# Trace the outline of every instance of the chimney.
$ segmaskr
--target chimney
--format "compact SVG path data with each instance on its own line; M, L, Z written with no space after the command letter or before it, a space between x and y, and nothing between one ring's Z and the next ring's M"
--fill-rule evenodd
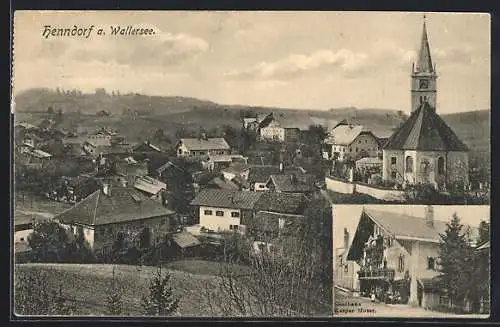
M233 204L235 203L234 198L233 194L232 196L231 194L229 197L230 202Z
M428 205L425 210L425 214L426 224L428 227L433 228L434 226L434 214L433 207L430 205Z
M344 249L347 250L349 245L349 234L346 227L345 229L344 227Z
M103 183L102 190L105 195L110 196L111 192L111 187L109 183L107 182L105 183Z

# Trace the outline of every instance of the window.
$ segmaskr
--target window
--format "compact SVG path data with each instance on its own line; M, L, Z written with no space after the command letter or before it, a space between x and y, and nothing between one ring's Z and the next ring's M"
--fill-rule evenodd
M410 173L413 172L413 158L411 156L407 156L406 159L406 172Z
M428 257L427 260L427 269L431 270L435 270L435 259L431 257Z
M239 218L240 217L240 213L238 212L231 212L231 217L235 218Z
M356 146L355 151L356 152L358 152L358 148Z
M391 177L392 179L396 179L397 175L396 171L392 171L391 173Z
M360 145L362 141L360 140L358 142Z
M391 157L391 165L395 165L396 163L396 157Z
M238 230L239 226L240 225L229 225L230 230Z
M443 173L444 175L445 169L445 162L443 157L439 157L438 160L438 165L437 163L438 169L438 174L442 175Z
M401 254L400 254L398 262L398 268L399 272L403 272L404 270L404 256Z
M352 148L350 146L349 151L350 152L352 152Z
M265 186L266 185L261 185L263 184L259 185L259 188L264 188Z
M392 242L392 238L389 237L387 240L387 247L392 247L393 243Z
M216 211L216 216L218 216L223 217L224 216L224 212L222 211Z
M24 242L24 237L21 237L20 240L22 242Z
M347 273L348 273L348 266L346 263L344 266L344 272Z
M212 215L212 213L213 215L212 210L205 210L204 213L206 215Z

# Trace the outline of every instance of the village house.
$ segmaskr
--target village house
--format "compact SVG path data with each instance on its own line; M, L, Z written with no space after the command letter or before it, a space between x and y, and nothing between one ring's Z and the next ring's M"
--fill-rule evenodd
M24 262L28 257L31 250L29 243L29 237L33 232L35 223L40 222L47 221L48 218L41 216L33 214L28 215L23 213L16 212L14 216L14 257L16 262Z
M283 142L296 142L300 140L301 136L301 128L298 126L299 122L295 119L286 117L283 115L273 114L269 114L263 121L259 123L259 134L261 140L267 140ZM307 127L302 127L307 130Z
M154 153L161 153L163 152L162 149L157 146L153 144L148 140L145 141L133 147L133 153L149 154Z
M111 146L111 141L114 136L116 136L116 132L111 131L103 127L99 130L93 134L89 135L87 141L91 143L92 145L97 146Z
M211 155L230 155L230 147L224 138L208 138L204 135L199 138L184 138L179 140L176 146L177 157L205 157Z
M203 189L199 193L191 203L191 205L198 207L199 217L199 225L203 228L217 232L228 231L239 231L244 232L247 221L253 217L255 205L261 194L257 192L208 189Z
M238 176L245 180L248 180L250 169L253 165L250 165L245 163L235 162L236 163L231 163L228 167L221 170L221 172L225 179L230 180L232 180Z
M266 187L269 191L281 193L301 193L308 196L316 190L315 183L315 176L310 174L294 173L271 175L267 182Z
M377 137L365 127L361 125L354 125L350 124L345 121L341 121L330 131L324 142L325 144L325 149L322 156L326 159L335 159L341 161L349 159L355 159L365 157L376 157L379 149L379 143Z
M349 251L351 239L350 238L350 233L344 228L344 240L343 247L335 249L335 285L348 290L356 292L359 292L359 286L358 271L360 270L360 266L354 261L347 260L347 258Z
M382 163L382 159L381 159L377 157L366 157L360 159L355 162L355 166L357 170L369 169L373 169L377 170L381 172L383 164Z
M412 110L410 117L395 131L383 147L383 179L402 185L407 184L430 184L441 190L446 190L448 184L461 181L466 187L469 182L469 163L468 148L436 112L437 104L436 100L437 92L436 84L437 74L431 58L430 48L428 43L426 27L424 22L420 51L417 63L413 66L411 78L411 88Z
M427 206L424 218L389 212L386 212L364 208L361 215L353 240L348 252L347 260L356 262L360 267L358 274L360 294L367 296L374 291L378 299L382 300L387 292L396 293L401 296L401 302L430 309L449 304L448 300L439 284L439 278L440 274L438 266L440 235L445 232L447 226L445 221L435 220L432 206ZM477 234L477 229L472 229L472 232Z
M265 212L260 215L273 214L278 223L280 216L275 214L286 214L294 216L302 215L308 200L301 194L286 194L249 191L227 190L203 189L195 198L191 203L191 205L198 207L199 217L199 226L215 232L230 231L239 231L243 233L254 230L259 230L262 226L255 221L255 215L259 212Z
M299 174L306 173L298 167L285 167L282 163L278 166L266 165L255 165L250 167L248 171L248 175L247 180L250 185L250 189L256 191L269 191L268 185L271 175L295 174Z
M103 187L52 219L75 234L82 232L91 249L96 252L109 250L111 245L120 233L128 239L135 240L144 227L150 230L152 240L158 240L169 231L171 217L174 213L150 198L130 188L115 187L103 183Z
M152 199L162 204L166 204L163 199L164 193L168 189L166 184L151 177L143 175L145 176L136 176L135 181L133 187Z
M247 164L248 158L238 154L232 154L230 155L211 155L207 156L206 160L202 160L202 167L210 171L219 170L229 167L233 163L239 162Z
M272 115L272 113L260 113L262 114L258 114L254 117L244 117L243 120L243 127L247 129L256 130L260 129L259 128L260 123L264 121L268 116Z

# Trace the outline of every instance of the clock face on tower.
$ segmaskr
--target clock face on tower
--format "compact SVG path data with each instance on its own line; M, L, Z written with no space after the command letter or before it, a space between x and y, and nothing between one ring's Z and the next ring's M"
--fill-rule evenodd
M422 89L427 89L429 86L429 81L427 80L420 80L419 84L420 82L419 87Z

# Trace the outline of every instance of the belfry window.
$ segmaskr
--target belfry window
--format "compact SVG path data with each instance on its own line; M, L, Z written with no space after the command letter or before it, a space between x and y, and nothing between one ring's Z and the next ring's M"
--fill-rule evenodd
M407 156L406 159L406 172L411 173L413 172L413 158L411 156Z
M438 174L444 174L445 170L445 162L443 157L439 157L438 160L437 169L438 167Z

